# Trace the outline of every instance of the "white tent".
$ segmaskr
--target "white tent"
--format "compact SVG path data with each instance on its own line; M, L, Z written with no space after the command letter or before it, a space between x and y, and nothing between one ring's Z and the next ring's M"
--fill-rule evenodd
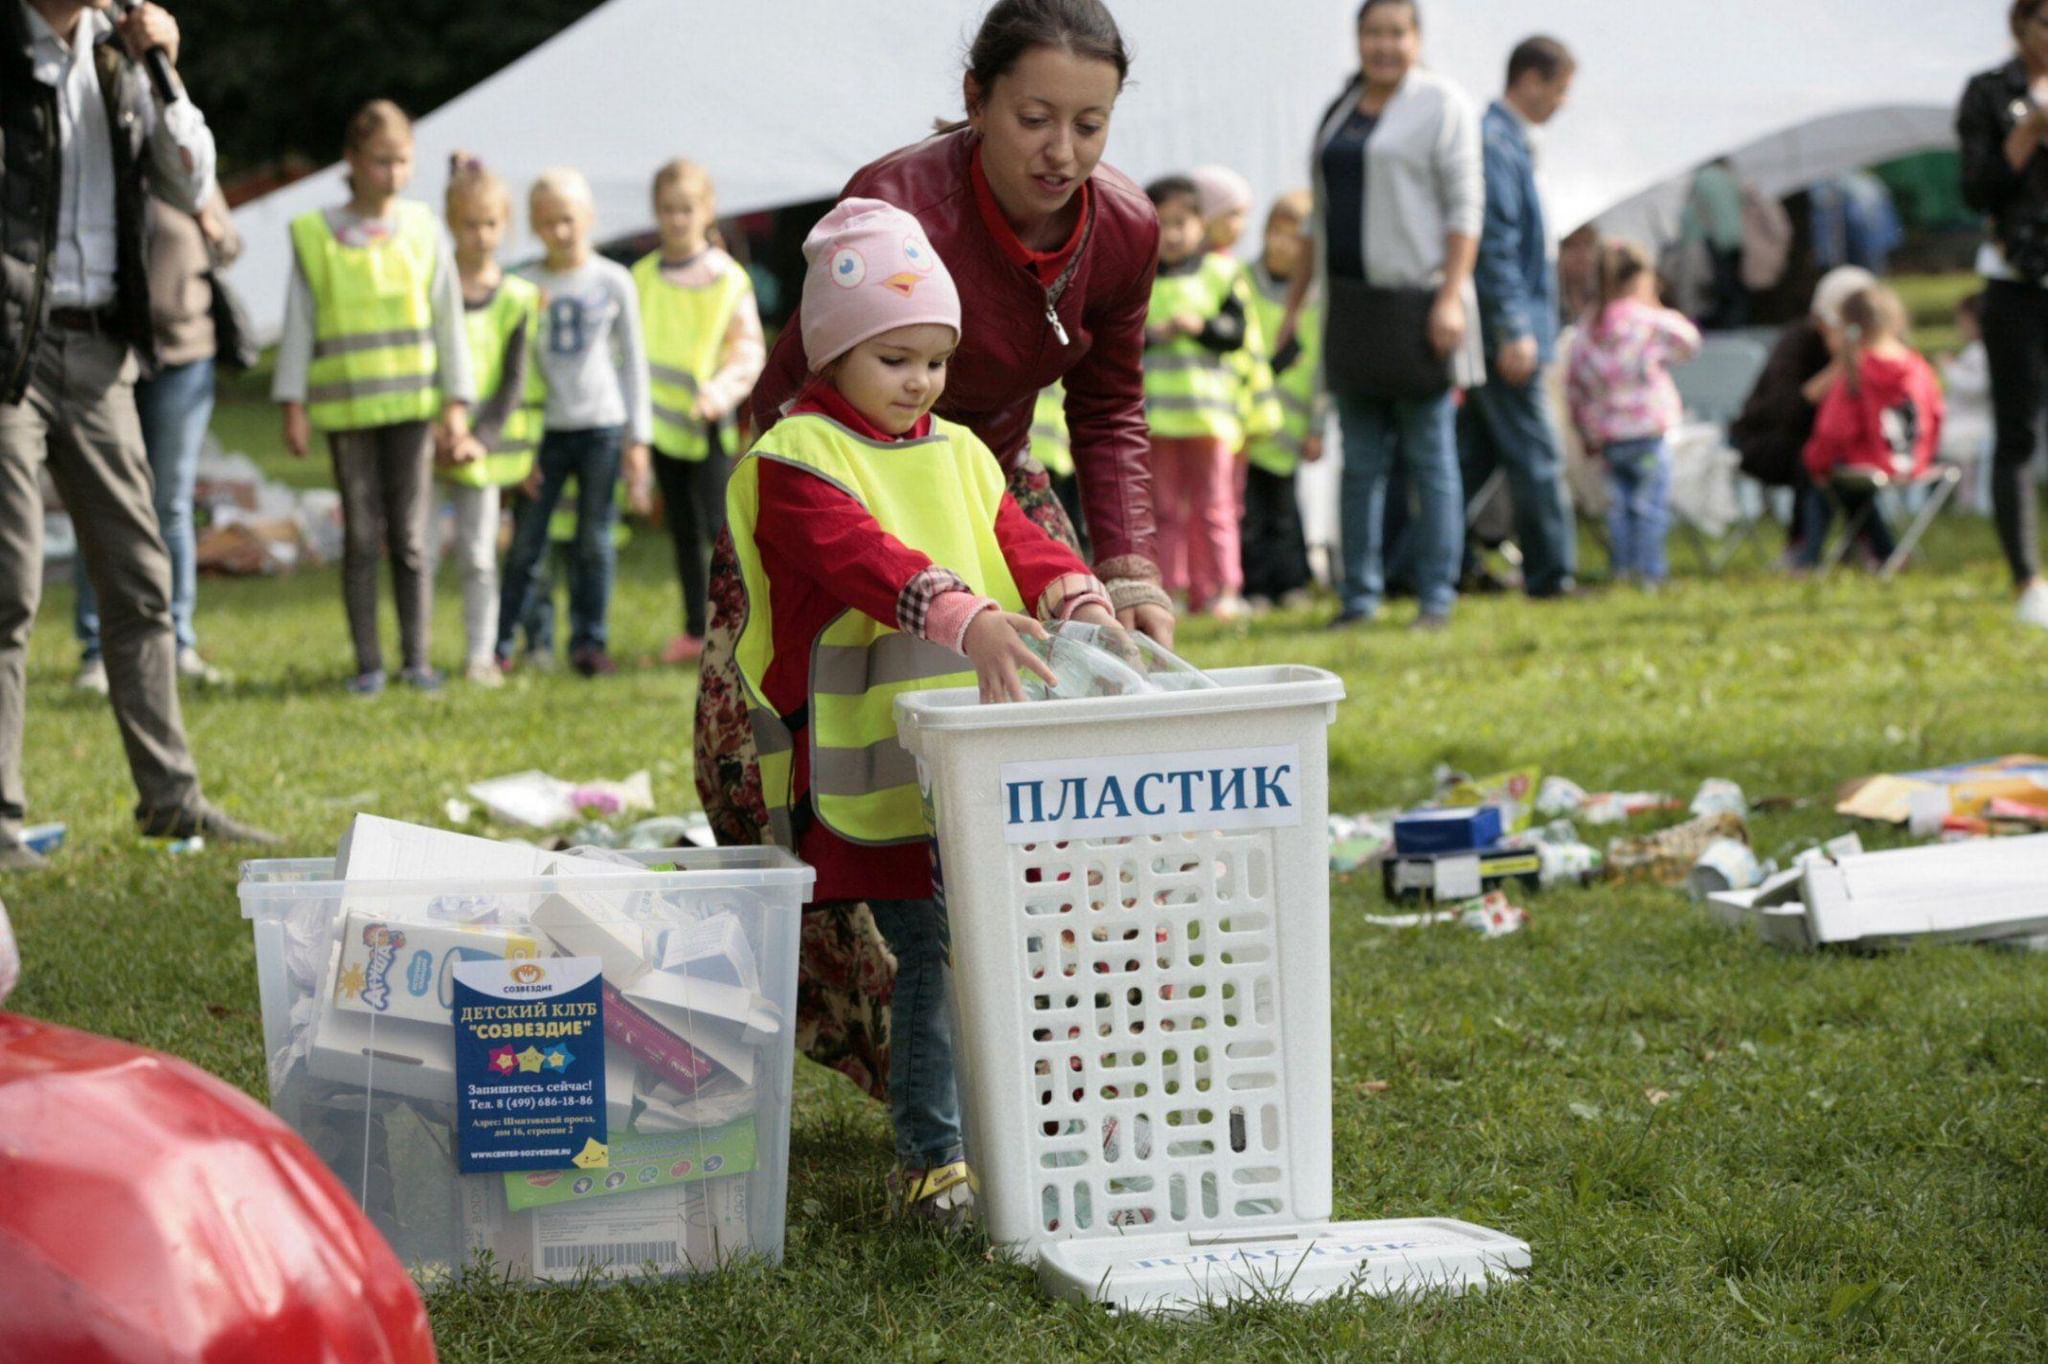
M959 109L959 62L984 0L766 0L614 0L420 122L418 195L437 200L449 151L470 149L520 186L546 165L577 164L593 181L602 231L620 235L648 225L647 184L654 166L679 153L704 162L718 182L722 212L739 213L832 196L854 169ZM1475 0L1423 0L1425 58L1483 100L1497 90L1511 45L1535 30L1563 38L1581 58L1572 103L1548 132L1546 157L1559 223L1578 223L1651 191L1620 220L1647 232L1693 165L1744 148L1745 168L1773 187L1940 142L1963 79L2007 50L2000 5L1898 0L1530 0L1512 6ZM1136 56L1132 83L1116 109L1108 160L1141 180L1206 161L1236 165L1264 198L1306 179L1306 146L1317 115L1356 65L1351 0L1110 0ZM289 263L286 224L296 213L340 199L340 169L333 167L242 207L236 218L249 249L235 273L262 330L279 323Z

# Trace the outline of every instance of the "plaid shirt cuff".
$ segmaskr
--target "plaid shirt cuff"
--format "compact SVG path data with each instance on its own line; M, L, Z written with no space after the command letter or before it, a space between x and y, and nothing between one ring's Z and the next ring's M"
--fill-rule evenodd
M927 629L928 614L934 601L946 592L971 592L967 584L956 574L935 564L914 576L902 589L897 602L898 628L904 632L922 638L928 638Z

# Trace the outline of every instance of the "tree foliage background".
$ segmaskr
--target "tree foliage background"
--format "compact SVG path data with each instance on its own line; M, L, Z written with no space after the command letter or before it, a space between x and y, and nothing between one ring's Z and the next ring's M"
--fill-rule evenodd
M367 99L392 98L416 116L427 113L597 8L601 0L164 0L184 29L181 71L217 135L227 176L300 157L322 164L338 156L342 129L349 115Z

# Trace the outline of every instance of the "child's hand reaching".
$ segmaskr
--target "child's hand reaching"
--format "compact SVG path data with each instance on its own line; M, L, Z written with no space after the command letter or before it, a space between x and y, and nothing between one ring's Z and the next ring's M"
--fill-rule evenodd
M969 626L962 647L976 670L980 699L984 703L1025 700L1019 669L1028 668L1042 677L1049 685L1056 685L1059 679L1046 662L1031 651L1022 641L1025 634L1044 641L1048 634L1036 620L1022 614L983 610Z
M1068 619L1111 628L1117 628L1117 622L1112 612L1099 603L1091 602L1076 609Z

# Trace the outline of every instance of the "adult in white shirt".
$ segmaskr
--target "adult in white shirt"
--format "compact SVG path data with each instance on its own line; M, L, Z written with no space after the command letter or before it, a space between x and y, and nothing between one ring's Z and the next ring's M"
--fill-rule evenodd
M267 843L274 837L234 821L205 801L184 734L176 684L169 562L154 511L151 474L133 395L136 376L155 359L144 249L144 205L151 192L184 211L196 211L214 176L214 143L203 116L188 98L160 103L135 56L156 47L174 65L180 32L168 12L148 3L116 22L106 0L0 0L0 180L8 190L0 199L0 869L35 869L42 860L21 842L26 803L22 772L26 651L40 593L42 512L38 473L47 468L72 517L88 573L101 601L103 649L110 696L138 794L135 816L144 834Z

